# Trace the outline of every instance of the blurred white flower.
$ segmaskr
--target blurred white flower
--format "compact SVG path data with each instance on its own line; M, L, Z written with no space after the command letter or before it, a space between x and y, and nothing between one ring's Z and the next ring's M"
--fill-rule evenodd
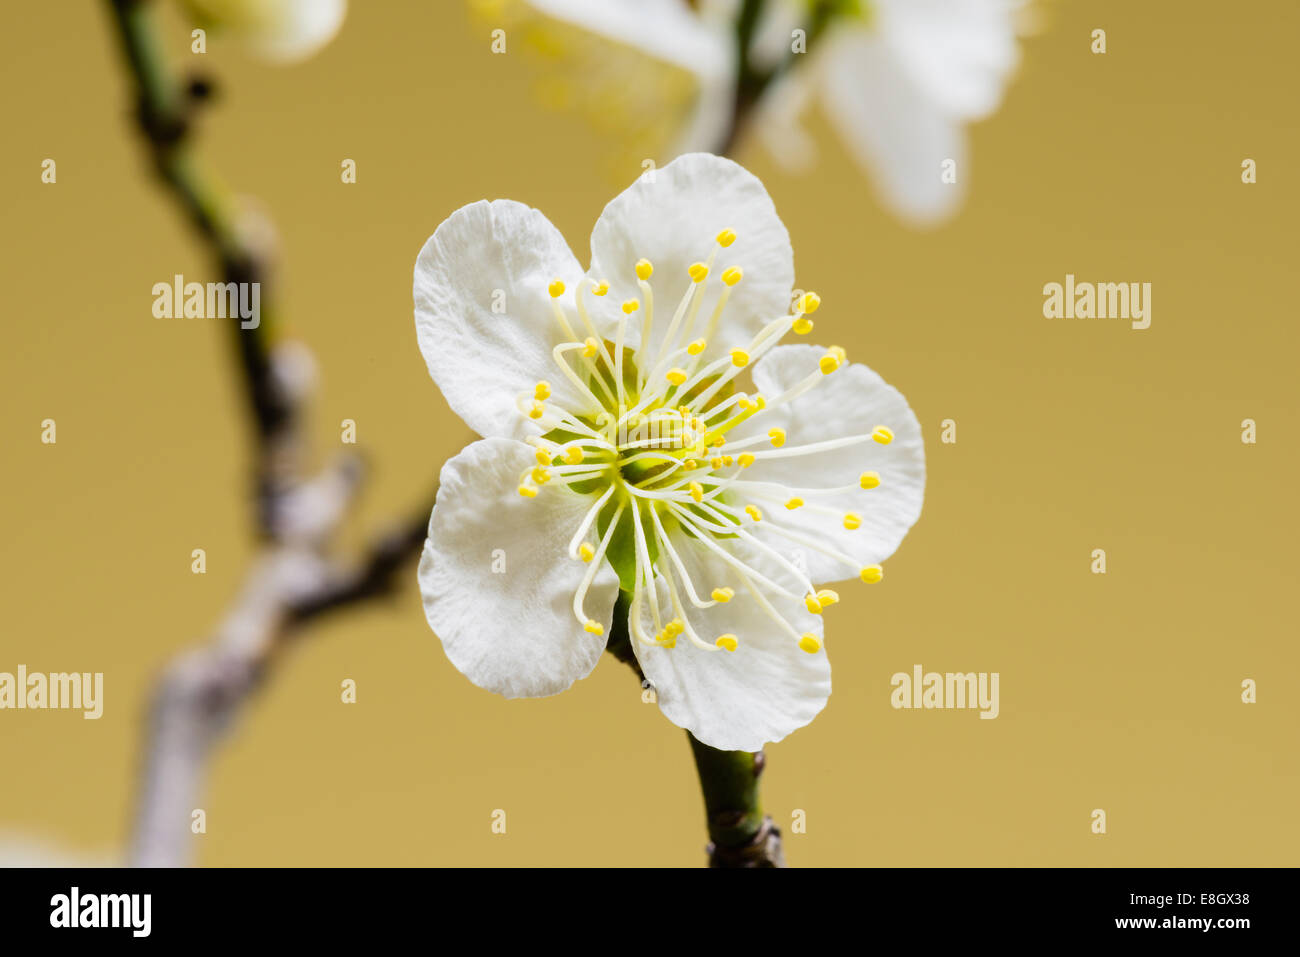
M766 0L749 49L750 66L778 73L756 105L752 119L756 135L783 166L805 168L814 153L811 139L798 125L802 115L816 98L889 209L911 223L936 223L956 210L969 177L966 155L966 126L994 112L1020 59L1016 37L1026 0ZM660 127L638 143L650 157L692 150L719 150L729 145L739 62L734 26L743 0L475 0L571 53L559 58L591 114L634 115L643 128ZM677 72L676 86L656 81L645 64L671 65ZM802 31L809 45L807 54L794 52L796 30ZM947 160L953 174L944 179Z
M270 61L289 62L308 58L330 41L339 30L346 13L347 0L181 0L199 22L230 30L257 56Z
M0 830L0 868L79 868L120 866L113 855L100 852L93 853L69 848L24 832Z
M754 751L813 720L830 694L830 668L823 646L823 611L839 598L822 584L850 580L873 583L921 511L926 470L920 426L903 397L866 366L849 362L842 348L779 344L785 336L811 333L818 297L793 294L793 254L787 232L761 182L729 159L699 153L684 155L631 186L607 205L592 233L590 267L584 271L555 227L538 211L513 201L478 202L453 213L426 243L415 265L414 296L418 340L432 377L453 409L483 437L444 465L419 575L426 615L450 659L474 683L512 698L557 694L591 671L605 649L620 589L631 598L625 624L632 649L666 717L717 749Z

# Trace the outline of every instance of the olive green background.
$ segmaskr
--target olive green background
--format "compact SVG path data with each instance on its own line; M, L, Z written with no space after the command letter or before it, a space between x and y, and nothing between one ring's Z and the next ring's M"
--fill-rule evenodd
M754 143L736 156L765 180L793 237L799 284L824 296L817 334L877 369L909 398L927 433L930 478L925 513L876 588L848 589L828 620L835 693L816 722L769 749L764 799L781 826L804 809L808 833L786 837L792 865L1294 865L1300 862L1296 598L1297 452L1296 177L1299 7L1289 2L1106 3L1055 3L999 113L973 129L968 204L947 227L912 232L883 212L823 116L810 118L821 156L812 175L785 175ZM251 554L246 428L226 341L216 322L152 318L154 282L210 278L201 249L152 180L129 121L127 87L101 3L11 4L0 40L5 136L0 159L5 235L0 581L4 608L0 669L105 671L106 713L97 723L72 712L0 712L0 826L90 851L120 847L130 819L143 700L159 666L207 633L235 593ZM321 456L338 451L340 419L352 417L375 470L350 538L409 508L469 436L430 383L412 331L410 270L422 242L457 206L485 197L519 198L544 210L586 262L588 232L604 203L640 170L608 180L609 148L577 117L543 112L531 92L540 71L524 54L490 55L487 27L444 2L353 3L342 34L322 54L292 69L260 65L217 36L203 59L188 54L188 28L168 16L176 56L218 76L223 93L202 126L203 151L230 185L262 202L280 230L288 324L317 354L322 382L311 425ZM337 615L302 638L214 762L198 859L204 864L694 865L702 862L703 814L687 743L612 657L562 697L512 703L475 688L449 664L423 619L413 565L390 605ZM927 670L1000 672L1001 716L891 709L889 677L920 662ZM1120 321L1044 319L1042 287L1070 272L1082 280L1152 282L1153 325L1139 332ZM207 549L208 574L190 574L190 551ZM1107 550L1109 574L1090 574L1092 549ZM45 417L58 420L57 446L38 441ZM358 184L340 184L342 158L357 160ZM357 680L358 704L339 703L342 679ZM58 184L40 184L43 158L57 159ZM1095 27L1107 29L1109 53L1088 52ZM1258 445L1240 442L1242 419L1258 421ZM1109 833L1090 833L1092 809L1107 810ZM1244 157L1258 161L1258 184L1240 183ZM1258 704L1240 702L1242 679L1258 681ZM945 418L957 421L957 444L938 443ZM495 808L507 810L508 833L490 833Z

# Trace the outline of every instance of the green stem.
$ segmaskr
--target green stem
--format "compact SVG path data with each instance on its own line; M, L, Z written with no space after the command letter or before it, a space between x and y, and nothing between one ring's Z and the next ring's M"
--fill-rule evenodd
M765 763L763 752L720 751L702 743L687 731L703 795L710 843L708 849L710 867L722 868L784 867L780 833L770 818L763 813L759 790L759 779ZM631 666L645 685L645 678L633 651L627 625L630 596L622 590L616 605L607 650L619 660Z

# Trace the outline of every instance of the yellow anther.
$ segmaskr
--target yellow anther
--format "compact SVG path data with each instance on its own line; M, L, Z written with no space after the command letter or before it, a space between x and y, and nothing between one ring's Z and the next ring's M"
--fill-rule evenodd
M816 594L810 594L805 597L805 606L810 613L818 615L822 613L822 606Z
M558 298L564 294L566 288L564 282L558 279L556 279L549 284L548 289L549 293L552 298Z
M714 601L721 603L728 603L734 596L734 589L725 586L713 589L711 596Z
M597 296L603 296L607 294L609 290L609 282L602 280L594 285L592 289L592 293Z
M604 630L603 626L599 623L592 619L588 619L584 624L584 631L594 635L599 635L603 634Z
M737 237L736 232L732 229L728 228L723 230L717 235L716 240L720 246L725 247L732 245Z
M814 292L806 292L801 299L800 310L803 314L811 314L815 313L821 304L821 300L818 294Z
M861 474L859 482L860 487L864 489L872 489L878 487L881 483L880 475L873 471L868 471Z
M862 518L857 513L849 512L844 515L843 520L843 525L846 530L855 530L861 526Z
M597 339L593 337L589 337L585 340L582 355L588 358L594 357L600 352L600 345Z
M712 446L716 448L720 448L724 445L726 440L725 437L720 435L711 442Z
M534 401L528 413L529 417L533 419L539 419L544 413L544 407L541 401Z
M721 276L723 283L729 286L735 286L743 277L743 271L741 267L737 266L732 266L724 270Z
M695 459L687 458L682 462L684 470L692 470L698 467L698 463Z
M738 464L743 468L748 467L753 464L756 459L754 455L750 453L742 453L738 458Z
M730 633L719 636L715 641L715 645L729 652L735 652L738 646L738 641L735 635Z
M536 487L525 485L520 485L518 489L519 494L526 498L535 498L539 492Z
M861 580L866 583L877 583L881 581L883 577L883 569L878 565L866 566L861 570L860 575Z
M702 501L703 493L703 488L699 482L691 482L688 486L689 493L693 500L698 503Z
M723 467L723 457L719 456L715 456L710 461L711 468L715 469L719 469Z
M786 434L784 430L778 427L770 429L767 433L772 445L778 448L784 445L786 438Z
M538 448L535 455L537 463L543 466L552 464L552 458L549 452L544 448Z
M643 280L649 280L653 273L653 265L646 259L642 258L635 264L635 271L638 279Z
M723 467L729 467L733 465L734 461L733 457L730 455L724 455L722 458L722 463Z
M688 378L686 371L680 368L673 368L666 373L666 380L675 385L682 385Z
M733 348L730 352L732 363L737 367L743 367L747 365L750 359L749 355L745 350L738 348Z
M799 335L805 335L811 332L814 327L813 321L805 317L800 317L793 322L792 327L792 331Z
M539 381L535 387L534 396L536 400L544 400L550 397L551 393L551 388L548 382L544 381Z
M574 465L580 464L585 458L583 450L580 446L574 445L566 448L564 454L564 460L567 464Z
M823 609L832 605L839 601L839 596L837 592L829 589L823 589L816 592L817 598Z
M753 504L745 506L745 511L753 521L758 522L762 520L762 512Z
M548 470L540 466L535 466L531 471L531 478L539 485L544 484L550 480L551 476Z
M591 544L584 542L579 546L579 555L583 562L589 563L594 559L595 551Z
M707 345L706 340L701 338L693 341L687 347L688 354L694 356L698 355L703 352Z
M758 410L762 410L765 408L766 404L764 397L760 394L756 394L753 400Z
M679 619L672 619L665 627L665 632L669 635L674 637L682 633L684 629L684 623Z
M757 407L755 405L747 396L742 395L738 402L738 406L744 411L748 411Z
M885 426L878 426L873 430L872 437L878 444L886 445L893 441L894 435L891 429Z
M696 283L702 282L707 276L709 271L707 266L699 262L695 262L688 269L688 273L691 279Z
M842 363L848 360L846 350L842 347L837 345L833 345L828 348L828 352L836 357Z
M675 648L675 637L665 632L660 632L654 639L656 643L665 648Z
M800 649L810 654L818 652L822 647L821 642L816 636L811 633L805 633L800 639L798 645Z
M791 498L785 502L785 507L790 510L794 510L804 505L804 500L796 496Z
M626 314L631 314L635 312L639 309L640 304L638 300L627 300L622 305L622 310Z
M821 372L825 375L829 375L838 369L840 364L840 359L832 353L828 352L819 361L819 367Z

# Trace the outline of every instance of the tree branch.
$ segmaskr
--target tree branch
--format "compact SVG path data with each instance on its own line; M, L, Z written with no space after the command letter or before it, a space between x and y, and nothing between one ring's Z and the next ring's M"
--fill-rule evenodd
M201 794L210 754L254 691L268 677L277 654L300 627L329 612L388 595L396 588L396 573L415 557L424 541L431 500L398 527L378 537L367 552L351 563L332 557L330 546L355 499L365 471L355 456L342 457L314 476L306 476L300 422L313 375L311 358L303 347L275 341L274 246L268 224L234 204L203 170L190 149L194 114L209 86L206 82L181 83L171 75L156 34L151 0L108 0L136 94L136 119L156 172L205 242L225 282L259 284L262 312L256 326L228 323L253 426L256 527L263 544L231 609L206 643L176 658L160 678L151 704L131 860L140 866L173 866L189 862L192 851L190 820Z

